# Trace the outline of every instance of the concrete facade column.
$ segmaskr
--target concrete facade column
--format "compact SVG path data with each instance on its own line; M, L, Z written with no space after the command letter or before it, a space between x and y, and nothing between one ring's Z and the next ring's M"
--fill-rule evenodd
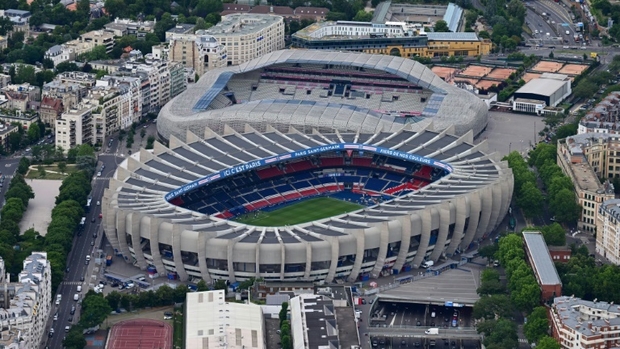
M436 241L435 246L429 258L429 259L433 261L437 261L442 255L444 251L445 246L449 232L449 227L451 223L451 214L452 204L444 201L438 208L439 218L439 229L438 236Z
M198 235L197 252L199 264L199 268L201 275L202 279L210 285L213 281L208 270L206 258L207 258L206 253L206 248L208 241L207 234L203 233L199 233ZM178 235L182 235L182 232Z
M388 249L389 237L389 233L390 229L389 226L391 221L387 221L382 223L377 227L380 229L380 242L379 249L375 265L371 271L371 275L376 278L380 276L382 270L386 260Z
M365 229L356 229L351 231L351 235L355 236L356 246L356 254L355 259L352 270L347 280L350 282L356 281L361 269L363 263L365 247L365 239L366 233Z
M227 256L229 256L229 258L227 258L227 262L229 275L229 280L231 284L236 282L236 277L234 267L234 259L230 257L235 255L234 254L234 248L238 240L236 239L228 239L227 244Z
M492 188L487 186L480 190L481 206L481 212L482 212L480 220L476 234L474 238L476 240L482 238L483 236L488 230L493 207L493 201Z
M159 230L160 220L155 217L151 216L149 217L145 218L149 220L149 241L150 245L153 264L157 268L158 273L168 273L164 265L159 248ZM173 260L177 259L175 255L173 250ZM179 259L181 259L179 254Z
M397 258L393 267L393 269L401 270L406 260L407 255L409 248L411 237L411 219L409 215L407 215L398 217L398 222L400 225L401 238L401 242L399 252Z
M468 195L469 207L469 222L462 241L459 245L462 249L467 248L475 238L479 223L480 219L480 214L482 207L479 191L474 191Z
M453 234L450 243L446 249L446 255L450 257L453 255L456 249L459 245L463 239L465 235L464 228L466 218L470 215L470 206L468 196L462 195L453 200L455 208L455 225Z
M141 221L142 216L137 213L130 213L128 218L128 222L130 226L132 240L132 244L134 248L134 253L137 265L140 269L145 270L147 267L147 263L145 259L144 254L142 250L140 241L141 237L140 233Z
M328 240L330 242L331 246L331 261L329 270L327 276L325 280L328 283L332 283L335 276L338 263L339 255L339 241L337 237L329 237Z
M424 260L425 255L430 241L430 235L432 228L432 222L431 211L436 211L436 208L433 206L419 212L421 220L420 235L421 235L420 242L416 255L412 263L414 267L419 267Z
M116 234L118 239L119 245L119 249L124 258L126 262L130 263L134 262L131 259L133 258L129 249L126 236L127 234L126 224L127 218L128 213L121 209L117 209L116 220L117 220L116 225L117 229L116 230Z
M189 280L189 276L186 270L181 257L181 234L183 227L177 224L173 224L175 225L171 225L172 229L171 231L172 237L172 245L174 260L175 268L180 281L184 282ZM158 229L163 229L163 223L158 225Z

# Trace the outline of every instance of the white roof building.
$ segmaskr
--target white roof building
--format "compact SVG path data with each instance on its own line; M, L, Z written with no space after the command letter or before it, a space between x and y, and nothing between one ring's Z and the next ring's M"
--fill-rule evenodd
M214 348L222 346L231 349L253 348L262 349L266 348L265 337L265 329L262 310L260 306L254 304L226 303L224 290L211 291L188 293L186 297L186 306L185 319L186 323L185 334L185 344L187 348Z

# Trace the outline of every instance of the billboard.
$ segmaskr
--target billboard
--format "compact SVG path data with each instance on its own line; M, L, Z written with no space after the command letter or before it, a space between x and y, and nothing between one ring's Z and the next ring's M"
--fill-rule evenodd
M169 201L188 192L215 181L220 180L233 175L283 161L306 157L312 155L332 151L337 151L356 150L361 152L368 151L378 154L411 162L414 162L442 169L450 173L454 170L452 167L446 163L422 156L391 149L354 143L337 143L323 146L314 147L298 151L278 155L246 163L228 168L216 173L209 175L178 188L166 194L165 199Z

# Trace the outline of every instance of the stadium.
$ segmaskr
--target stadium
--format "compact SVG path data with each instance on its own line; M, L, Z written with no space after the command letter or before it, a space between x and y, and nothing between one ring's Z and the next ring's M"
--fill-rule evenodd
M216 69L208 72L200 80L163 107L158 117L157 125L160 138L167 141L172 134L183 141L188 130L201 136L207 127L221 134L226 126L243 133L247 124L262 133L268 124L283 132L287 132L291 126L304 133L311 133L315 128L321 132L345 131L350 132L363 132L396 131L406 124L417 130L427 129L430 124L433 130L440 131L452 126L454 134L463 135L471 129L477 137L487 125L488 113L485 103L471 93L446 83L425 66L413 60L392 56L320 50L284 50L273 52L241 65Z
M187 130L182 140L171 134L168 147L156 142L152 151L143 149L127 158L118 168L102 200L104 231L116 253L140 268L183 281L227 279L235 283L255 276L270 281L306 281L365 280L417 268L425 261L436 261L464 250L499 226L509 207L513 188L512 172L496 153L487 154L486 143L473 144L474 131L457 136L452 126L440 132L427 128L413 130L412 125L402 125L396 130L350 132L345 129L303 132L291 126L284 132L267 124L260 130L253 128L248 120L241 132L225 124L219 132L206 126L200 135Z

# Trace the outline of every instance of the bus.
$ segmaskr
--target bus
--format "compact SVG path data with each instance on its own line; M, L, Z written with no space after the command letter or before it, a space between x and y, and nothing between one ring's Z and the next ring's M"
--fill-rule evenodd
M92 202L92 198L90 196L87 200L87 202L85 208L85 212L89 213L88 212L90 211L91 204Z

